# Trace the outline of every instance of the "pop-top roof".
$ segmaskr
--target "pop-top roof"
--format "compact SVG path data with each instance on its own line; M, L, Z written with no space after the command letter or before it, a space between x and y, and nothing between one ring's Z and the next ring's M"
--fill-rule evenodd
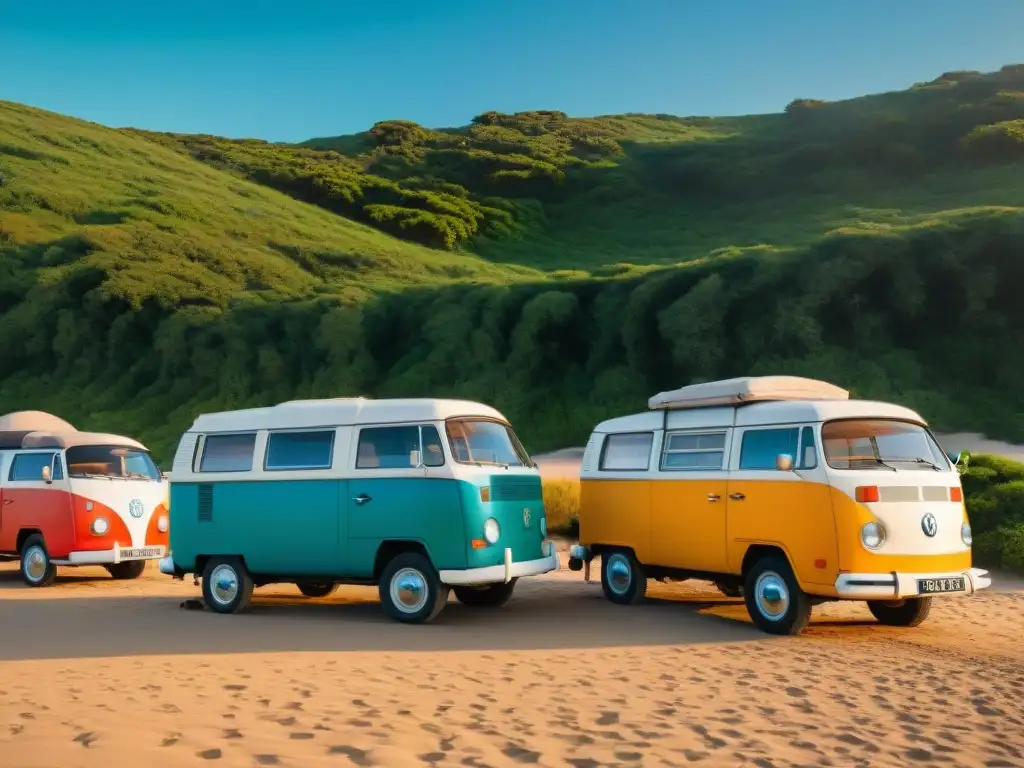
M736 405L758 401L827 400L849 400L849 391L823 381L793 376L765 376L761 377L743 377L719 381L696 384L657 394L649 399L649 409L679 409L703 407Z
M19 411L0 416L0 432L32 432L37 431L60 432L72 432L76 430L70 423L51 414L39 411Z
M0 416L0 450L22 450L54 448L61 449L84 445L108 445L135 448L146 450L145 446L136 440L122 436L103 433L80 432L72 425L63 419L41 411L21 411Z

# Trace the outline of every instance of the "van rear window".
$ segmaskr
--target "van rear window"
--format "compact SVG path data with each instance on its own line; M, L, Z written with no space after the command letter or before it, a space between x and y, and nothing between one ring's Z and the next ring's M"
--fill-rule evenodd
M212 435L206 436L200 467L200 472L243 472L252 470L256 433Z
M653 432L629 433L611 434L606 437L603 448L599 468L603 471L633 471L646 470L649 465L653 439Z

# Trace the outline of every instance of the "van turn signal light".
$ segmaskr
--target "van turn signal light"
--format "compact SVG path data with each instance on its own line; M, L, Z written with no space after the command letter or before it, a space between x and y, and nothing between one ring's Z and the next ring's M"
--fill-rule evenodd
M489 486L484 486L480 488L480 500L485 503L490 501L490 490Z
M956 486L958 487L950 487L950 501L955 502L962 502L963 498L962 491L962 487Z
M875 486L860 486L856 488L855 493L856 500L861 503L871 503L878 502L880 499L879 487Z

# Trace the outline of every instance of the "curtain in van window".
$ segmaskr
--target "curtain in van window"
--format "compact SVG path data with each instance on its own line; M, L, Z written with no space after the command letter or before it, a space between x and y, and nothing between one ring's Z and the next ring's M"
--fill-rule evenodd
M797 454L798 446L799 428L782 428L778 429L749 430L743 434L739 470L775 469L776 456L780 454L787 454L793 458L794 464L798 461Z

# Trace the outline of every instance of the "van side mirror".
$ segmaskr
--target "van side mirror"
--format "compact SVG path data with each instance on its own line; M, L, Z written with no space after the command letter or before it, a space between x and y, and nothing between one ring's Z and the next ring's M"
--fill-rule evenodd
M41 478L44 483L50 484L52 481L52 470L50 466L43 466L41 472Z
M791 471L793 467L793 456L786 454L780 454L776 456L775 465L777 470L782 471Z

